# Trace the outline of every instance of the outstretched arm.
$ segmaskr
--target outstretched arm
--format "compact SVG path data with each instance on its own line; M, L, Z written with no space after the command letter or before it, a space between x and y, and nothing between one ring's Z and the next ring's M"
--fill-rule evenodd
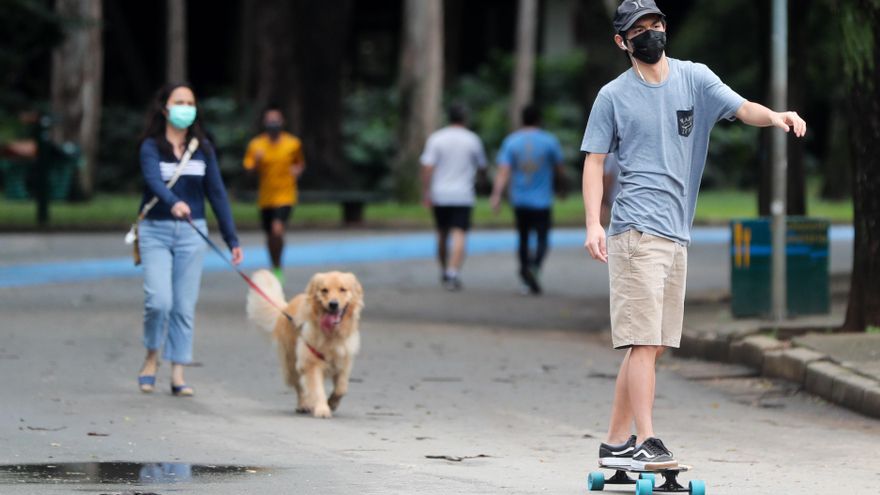
M775 112L764 106L754 102L746 101L735 114L737 118L749 125L760 127L767 127L772 126L779 127L788 133L792 128L797 137L803 137L806 131L806 123L797 113L792 111L784 112Z

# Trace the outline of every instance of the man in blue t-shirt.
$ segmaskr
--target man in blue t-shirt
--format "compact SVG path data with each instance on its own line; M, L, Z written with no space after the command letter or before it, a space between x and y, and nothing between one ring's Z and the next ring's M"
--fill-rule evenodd
M520 267L519 273L527 292L536 295L542 293L538 274L547 250L553 200L554 173L564 177L562 148L555 136L539 127L541 118L540 111L536 106L528 105L522 112L523 127L506 137L497 158L499 169L495 179L491 200L492 207L497 214L504 189L510 180L509 199L514 208L519 240L518 250ZM537 250L531 255L529 248L530 232L535 232L537 239Z
M705 65L669 58L665 56L666 20L653 0L624 0L618 8L613 22L615 45L629 56L632 67L601 89L592 107L582 146L587 155L584 166L583 190L587 229L585 246L593 258L609 264L612 340L614 348L628 348L618 375L607 441L599 446L600 463L606 466L618 466L652 470L676 466L679 462L654 434L652 413L655 390L655 362L666 347L678 348L682 329L687 262L687 251L699 187L705 164L711 127L721 119L738 119L752 126L775 126L802 138L807 124L794 112L779 113L744 99L727 86ZM603 190L603 163L607 154L613 154L620 169L620 190L613 204L606 248L606 233L599 221ZM637 433L631 436L633 422Z

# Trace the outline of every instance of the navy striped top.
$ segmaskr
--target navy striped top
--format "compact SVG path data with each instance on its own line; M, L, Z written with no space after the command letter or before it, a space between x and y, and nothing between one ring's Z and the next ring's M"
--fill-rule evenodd
M234 225L228 199L214 150L210 143L202 142L185 167L175 185L170 190L165 184L173 175L179 161L172 155L166 156L161 153L154 138L146 138L140 148L140 164L145 183L140 209L156 195L160 201L151 209L146 218L156 220L172 220L176 219L171 213L171 208L177 201L183 201L190 207L192 219L205 219L205 198L209 201L217 219L223 239L230 249L238 246L239 242Z

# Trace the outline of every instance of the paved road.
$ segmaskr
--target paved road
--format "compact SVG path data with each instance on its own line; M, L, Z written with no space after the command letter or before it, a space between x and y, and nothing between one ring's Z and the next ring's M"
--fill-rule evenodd
M481 255L470 258L466 268L467 291L455 294L440 291L430 260L340 264L359 273L367 290L363 352L356 365L351 392L335 419L322 421L292 414L294 397L283 387L272 345L245 324L243 312L244 287L233 274L218 272L205 275L197 320L197 365L187 373L198 394L193 400L177 399L166 393L168 368L160 376L160 392L148 397L137 392L134 378L142 356L139 339L140 280L128 278L0 289L0 412L0 464L104 461L214 463L262 466L270 470L229 478L135 488L120 486L0 485L0 493L118 493L126 489L162 493L443 493L581 493L605 427L618 356L607 343L607 280L598 264L587 262L580 249L556 249L545 271L548 293L543 299L516 296L513 255ZM698 467L692 476L707 480L712 494L867 493L880 483L880 462L871 457L880 438L880 423L819 401L778 383L749 377L740 368L667 358L662 365L657 403L657 429L680 458ZM691 291L726 285L724 247L692 248ZM82 246L81 257L114 256L93 239L74 237L61 244ZM329 266L308 266L288 269L288 287L303 286L311 273ZM460 462L428 459L427 455L480 456ZM26 260L53 259L54 248ZM52 241L34 238L32 247Z

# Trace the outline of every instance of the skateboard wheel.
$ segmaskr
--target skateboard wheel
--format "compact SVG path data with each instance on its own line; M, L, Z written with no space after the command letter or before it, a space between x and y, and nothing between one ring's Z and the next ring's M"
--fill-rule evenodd
M640 473L639 475L639 479L642 479L649 480L653 483L655 482L656 478L654 473Z
M605 478L604 473L595 471L588 474L588 490L593 491L599 491L603 490L604 486Z
M689 482L689 495L705 495L706 491L705 482L701 480L693 480Z
M653 490L654 484L653 480L645 479L639 479L636 483L636 495L653 495Z

